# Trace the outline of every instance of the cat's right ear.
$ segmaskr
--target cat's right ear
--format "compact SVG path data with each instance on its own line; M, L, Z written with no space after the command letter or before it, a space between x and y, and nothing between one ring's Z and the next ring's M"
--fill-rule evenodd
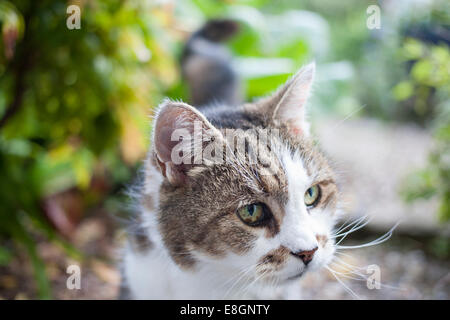
M306 118L306 106L308 98L310 94L315 72L315 63L313 62L303 67L290 79L274 93L270 96L262 99L258 102L247 107L252 111L262 113L272 121L276 126L280 125L284 125L288 128L290 133L294 135L309 135L309 124Z
M153 146L158 166L161 173L173 186L180 186L186 184L188 178L187 174L190 169L197 164L198 153L202 151L202 147L205 135L214 136L222 135L198 110L185 103L167 100L159 106L153 128Z

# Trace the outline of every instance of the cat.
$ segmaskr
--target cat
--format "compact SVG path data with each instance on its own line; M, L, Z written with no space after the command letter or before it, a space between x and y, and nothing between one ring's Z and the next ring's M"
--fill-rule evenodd
M209 22L190 38L182 55L182 73L190 86L195 107L180 101L164 100L158 108L153 122L151 146L143 171L143 181L136 196L138 215L123 254L121 299L300 299L299 282L305 272L314 272L331 262L335 251L332 230L338 218L339 193L334 172L312 138L306 115L306 104L311 91L315 70L315 63L304 66L273 94L253 102L241 104L237 88L239 80L230 66L230 54L221 43L238 30L236 23L228 20L215 20ZM235 141L243 140L243 149L236 148ZM257 161L249 161L251 154L258 154Z

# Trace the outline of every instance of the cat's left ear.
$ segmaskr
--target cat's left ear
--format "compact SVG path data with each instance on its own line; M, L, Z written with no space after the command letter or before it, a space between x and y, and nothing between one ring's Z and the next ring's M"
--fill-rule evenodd
M207 159L208 154L204 152L207 145L212 145L209 141L222 141L222 134L195 108L185 103L166 100L159 106L153 127L153 147L155 156L154 160L162 175L174 186L180 186L185 185L188 181L188 173L194 166L203 165Z
M315 63L313 62L302 68L270 97L265 99L262 101L264 112L270 116L275 125L286 125L291 133L295 135L309 135L309 124L306 118L306 107L307 101L310 95L315 73Z

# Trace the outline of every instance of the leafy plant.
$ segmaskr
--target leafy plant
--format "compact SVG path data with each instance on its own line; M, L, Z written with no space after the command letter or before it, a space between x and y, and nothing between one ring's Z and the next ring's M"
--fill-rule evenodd
M114 185L128 180L136 163L145 153L147 141L147 116L167 88L177 79L176 58L171 47L173 36L164 36L161 26L171 13L163 8L143 9L138 1L115 1L88 3L81 7L81 30L69 30L66 26L66 3L61 1L17 1L0 1L0 17L3 39L0 49L0 177L0 238L13 240L18 248L25 248L33 262L39 297L50 298L50 289L45 273L45 269L35 245L34 236L37 233L61 244L73 254L77 254L54 230L48 203L54 195L70 190L82 195L80 199L91 199L96 190L92 183L96 177ZM108 194L100 192L95 203Z
M427 167L412 173L408 176L404 183L404 187L402 192L405 199L410 202L419 199L426 199L432 197L436 197L440 200L439 215L441 221L446 222L450 220L450 120L449 105L447 104L444 110L439 113L436 122L437 129L435 131L435 144L433 150L429 156L429 162Z
M414 112L423 117L430 114L434 115L433 121L435 144L429 158L429 163L427 167L410 175L405 182L404 198L410 202L420 198L429 198L435 195L440 201L439 216L442 221L448 221L450 217L450 72L450 49L446 44L426 45L419 40L408 38L404 43L402 50L402 57L410 63L410 76L396 85L392 91L395 98L400 101L408 101Z

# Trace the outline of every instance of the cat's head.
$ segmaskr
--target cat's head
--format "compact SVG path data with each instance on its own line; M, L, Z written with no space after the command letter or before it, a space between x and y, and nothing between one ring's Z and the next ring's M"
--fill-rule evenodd
M158 189L157 220L158 228L164 244L173 260L182 268L191 269L207 265L220 272L258 279L262 282L285 282L299 277L307 270L314 270L329 263L334 253L334 242L331 235L336 218L338 192L332 170L310 137L308 124L305 118L305 105L311 89L315 68L312 64L303 68L273 95L239 107L209 107L199 110L180 102L165 101L160 107L155 118L150 165L163 179ZM153 184L150 178L146 184Z

